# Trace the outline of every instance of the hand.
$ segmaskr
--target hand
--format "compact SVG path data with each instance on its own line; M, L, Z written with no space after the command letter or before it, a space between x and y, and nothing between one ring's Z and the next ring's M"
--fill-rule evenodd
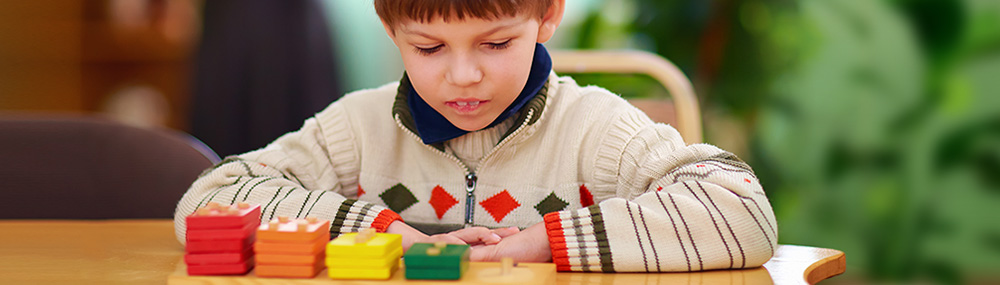
M504 236L500 242L496 244L485 244L473 245L470 260L473 261L498 261L504 257L509 257L513 258L515 262L547 262L551 261L551 251L544 223L539 223L519 232L505 232L511 235Z
M397 220L390 224L386 229L386 233L402 234L402 246L404 251L408 250L413 243L428 243L443 242L451 244L492 245L499 243L503 237L512 235L518 232L517 227L492 230L482 227L475 227L462 229L447 233L429 236L415 229L401 221Z

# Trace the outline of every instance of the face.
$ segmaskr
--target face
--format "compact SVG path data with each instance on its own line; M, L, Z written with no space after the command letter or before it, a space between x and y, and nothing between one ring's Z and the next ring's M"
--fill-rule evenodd
M510 17L490 20L470 18L445 22L442 17L427 23L412 21L405 22L391 29L386 27L387 31L400 52L403 63L413 86L423 100L458 128L469 131L480 130L492 123L518 96L527 80L530 70L536 42L543 42L548 38L543 21L530 17Z

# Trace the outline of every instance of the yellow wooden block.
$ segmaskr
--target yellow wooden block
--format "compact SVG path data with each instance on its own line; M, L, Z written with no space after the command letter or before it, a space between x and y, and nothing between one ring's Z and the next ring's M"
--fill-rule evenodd
M345 268L383 268L390 267L392 263L398 263L403 252L401 246L388 256L377 258L338 257L327 257L325 263L328 267Z
M360 268L327 268L328 274L332 279L359 279L382 280L386 280L390 278L394 272L398 271L399 265L398 259L397 262L393 262L389 268L366 269Z
M365 242L359 243L355 243L357 233L347 233L339 236L328 243L326 249L327 257L375 258L379 258L388 256L394 253L397 249L401 249L401 235L397 234L378 233L372 238Z

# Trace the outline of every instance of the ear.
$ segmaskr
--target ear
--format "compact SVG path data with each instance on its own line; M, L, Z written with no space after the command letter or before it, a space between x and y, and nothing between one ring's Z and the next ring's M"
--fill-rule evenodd
M565 5L565 0L551 0L552 2L547 11L543 17L539 27L537 42L542 44L552 38L563 17Z

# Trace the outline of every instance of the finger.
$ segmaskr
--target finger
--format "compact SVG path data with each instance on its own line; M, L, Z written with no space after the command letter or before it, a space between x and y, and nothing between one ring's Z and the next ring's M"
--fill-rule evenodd
M476 246L471 249L470 256L470 261L480 262L485 261L494 261L493 258L497 249L497 245L483 245L481 246Z
M450 244L457 244L461 245L468 244L467 242L457 237L450 234L436 234L438 235L429 236L425 242L429 243L444 242Z
M498 235L492 231L484 227L475 227L458 230L448 234L458 238L464 241L469 244L483 243L486 244L494 244L499 243L502 238Z
M501 228L491 230L496 234L502 238L505 238L512 235L516 234L520 232L520 229L516 227L510 227L506 228Z

